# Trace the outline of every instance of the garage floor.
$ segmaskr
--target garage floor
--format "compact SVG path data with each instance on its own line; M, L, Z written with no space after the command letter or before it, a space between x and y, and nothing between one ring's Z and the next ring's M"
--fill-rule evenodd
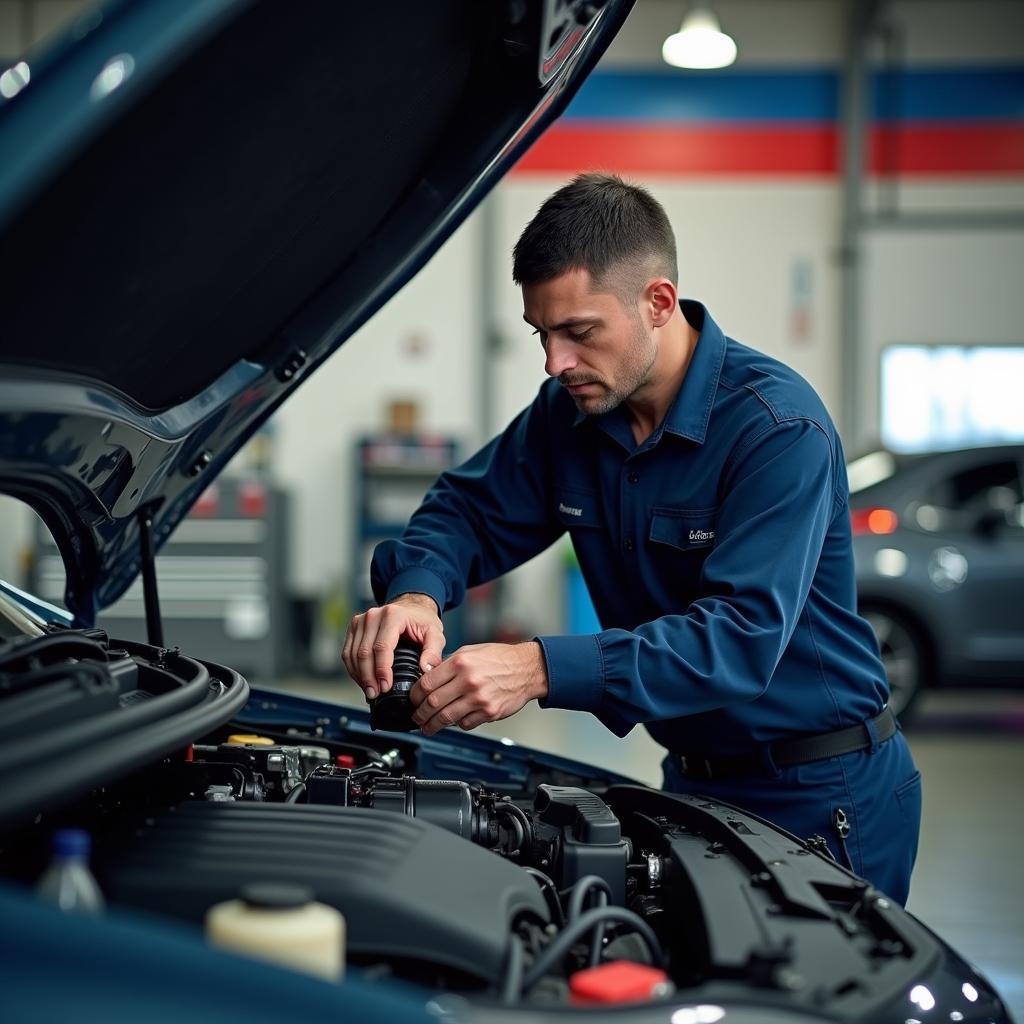
M908 908L991 978L1017 1019L1024 1022L1024 871L1021 867L1024 827L1024 694L958 692L929 695L923 700L918 722L907 735L924 779L924 810L920 849ZM535 704L509 720L482 728L478 731L604 766L656 786L660 780L660 749L640 730L619 741L588 714L540 710ZM314 697L364 705L358 689L350 682L290 679L279 687Z

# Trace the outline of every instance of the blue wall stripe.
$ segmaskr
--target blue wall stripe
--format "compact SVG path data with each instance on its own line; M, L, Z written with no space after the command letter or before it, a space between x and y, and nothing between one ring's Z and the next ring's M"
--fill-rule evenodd
M797 72L731 71L600 72L589 77L564 116L572 120L661 121L768 121L777 122L833 121L838 117L840 78L835 70L823 69ZM998 67L926 69L878 73L873 76L872 103L875 118L919 121L1024 119L1024 65Z
M770 73L737 71L700 72L661 72L598 73L589 76L564 116L574 119L597 120L709 121L722 120L830 120L835 118L838 104L838 78L832 71Z
M883 72L874 76L874 117L885 120L1024 120L1024 66L1002 68L942 70L915 70L911 72Z

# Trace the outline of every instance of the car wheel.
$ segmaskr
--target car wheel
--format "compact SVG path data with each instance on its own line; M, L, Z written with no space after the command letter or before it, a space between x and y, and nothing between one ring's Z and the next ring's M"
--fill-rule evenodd
M890 706L904 724L910 719L913 707L924 686L925 679L926 649L918 631L897 614L886 609L872 608L862 610L862 615L872 627L878 641L890 688Z

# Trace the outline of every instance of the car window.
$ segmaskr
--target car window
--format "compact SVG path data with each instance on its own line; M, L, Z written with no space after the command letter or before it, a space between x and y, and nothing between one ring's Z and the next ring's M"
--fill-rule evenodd
M944 476L927 488L911 508L912 517L921 528L931 531L950 529L972 529L985 519L992 526L1024 527L1024 498L1020 468L1016 460L1002 459L973 465Z

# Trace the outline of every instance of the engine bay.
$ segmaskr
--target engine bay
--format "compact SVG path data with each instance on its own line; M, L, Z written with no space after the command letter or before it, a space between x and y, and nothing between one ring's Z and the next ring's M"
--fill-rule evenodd
M507 1006L578 1004L588 970L622 964L645 980L634 1001L734 999L757 990L759 1000L858 1017L936 963L941 949L925 928L813 846L738 808L712 800L661 792L558 757L465 735L431 738L371 731L366 712L270 691L254 692L232 671L173 651L108 639L100 630L64 631L0 644L0 710L12 709L9 739L0 772L4 826L0 850L0 877L31 886L46 864L53 830L71 825L89 831L93 842L92 868L109 907L153 914L194 927L198 941L206 911L255 884L303 885L346 918L346 963L376 982L398 979L441 993ZM41 695L56 693L58 713L49 713ZM152 711L162 701L174 704L166 718ZM131 731L140 707L151 709Z
M628 894L639 891L639 866L616 818L604 801L584 789L542 784L529 805L459 780L425 779L401 772L400 755L393 749L377 757L329 753L328 747L267 745L257 736L242 736L217 745L195 745L183 760L162 765L166 792L187 790L188 798L150 817L97 853L96 871L105 892L115 902L200 923L208 907L236 895L242 885L269 881L310 885L319 900L344 910L350 961L370 967L386 963L397 975L450 990L484 990L506 984L510 944L522 944L525 962L593 903L620 909L619 917L635 917L619 944L632 960L662 965L662 953L649 925L626 908Z

